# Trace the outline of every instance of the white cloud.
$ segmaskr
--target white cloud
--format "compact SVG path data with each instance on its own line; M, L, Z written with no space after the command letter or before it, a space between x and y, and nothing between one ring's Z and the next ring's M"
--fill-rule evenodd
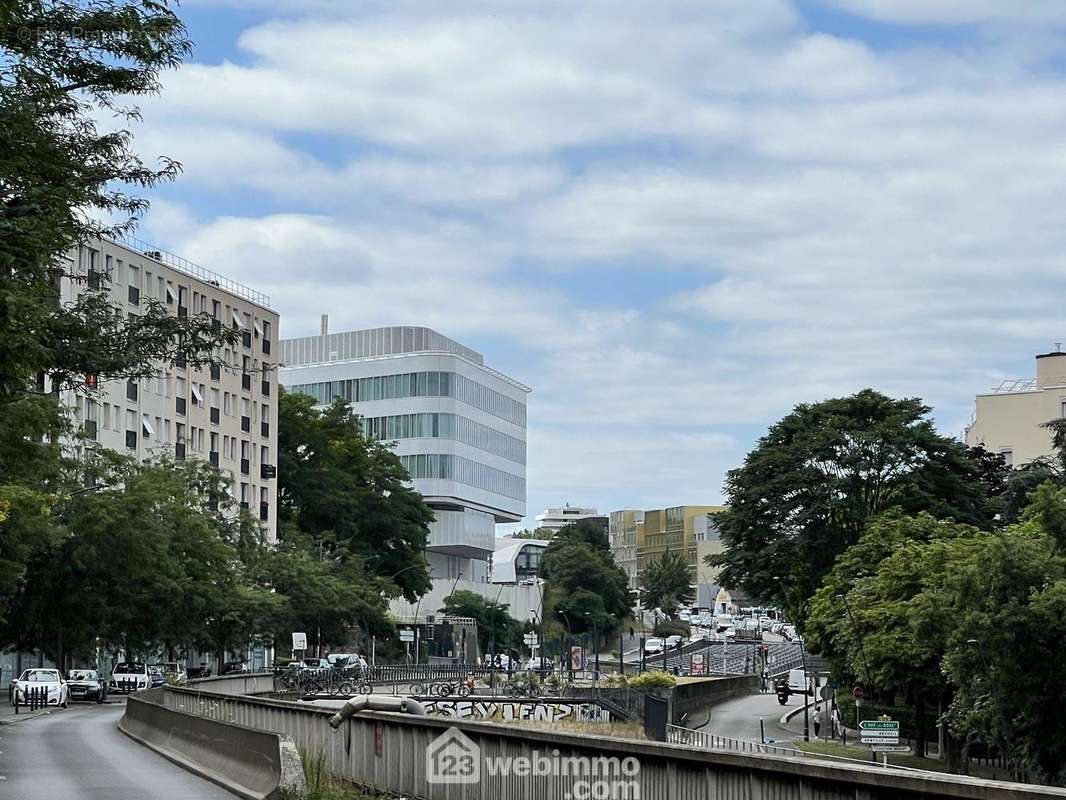
M942 426L954 433L997 371L1028 370L1030 354L1060 338L1066 317L1058 301L1066 239L1058 213L1066 198L1064 79L1047 61L1063 47L1046 33L1066 17L1059 3L938 2L834 0L843 10L892 23L980 26L971 39L893 48L813 31L785 0L670 3L469 2L444 6L407 0L359 5L324 2L284 5L287 19L263 19L241 35L239 61L191 65L168 77L164 97L146 104L141 149L175 156L187 166L176 197L155 206L150 231L173 250L273 295L287 336L311 333L325 311L335 329L398 323L428 324L485 352L489 363L530 385L530 513L568 499L611 507L715 501L724 470L737 464L759 429L799 402L874 386L897 395L919 395L936 404ZM218 216L200 208L199 199L255 200ZM237 3L273 13L274 3Z

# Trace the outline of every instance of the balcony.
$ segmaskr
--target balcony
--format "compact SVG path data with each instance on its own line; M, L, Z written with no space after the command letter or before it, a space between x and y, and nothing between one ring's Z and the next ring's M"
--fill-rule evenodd
M135 305L139 305L140 297L140 291L138 287L132 286L128 286L128 303Z
M135 402L138 400L138 383L128 380L126 388L126 399Z
M187 407L187 399L183 397L179 397L175 399L175 407L176 413L182 415L186 415Z
M267 464L261 464L260 475L261 479L272 479L276 478L277 474L276 466Z
M251 375L246 373L242 375L242 389L246 391L251 391Z
M267 339L262 339L262 353L269 355L271 352L271 340Z
M125 444L126 448L133 449L137 449L137 432L133 431L127 430L125 436Z
M261 435L264 439L269 437L270 427L269 422L265 421L261 421Z
M214 467L218 468L220 464L220 455L218 451L209 451L209 463Z
M175 443L175 460L185 460L186 456L186 445L183 443Z
M259 509L259 516L260 520L265 521L269 520L269 503L261 502Z
M261 381L261 394L265 397L269 397L271 393L270 381L266 379Z
M240 461L240 473L243 475L250 475L250 461L246 458L242 458Z
M220 423L220 409L216 407L211 407L209 412L210 416L210 423L217 425Z
M252 343L252 336L250 331L244 330L242 333L242 343L245 348L251 349Z
M221 369L220 365L216 364L212 364L210 367L210 376L213 381L219 381L221 374Z
M241 416L241 430L244 432L250 432L251 428L251 418L248 416Z
M180 305L177 308L177 317L183 319L188 317L188 307Z

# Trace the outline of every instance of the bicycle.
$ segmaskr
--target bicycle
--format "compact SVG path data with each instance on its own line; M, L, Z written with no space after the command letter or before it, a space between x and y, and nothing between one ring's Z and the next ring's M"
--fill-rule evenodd
M469 696L471 688L461 681L452 682L448 681L443 681L436 684L432 687L432 693L436 694L442 698L457 695L461 697Z

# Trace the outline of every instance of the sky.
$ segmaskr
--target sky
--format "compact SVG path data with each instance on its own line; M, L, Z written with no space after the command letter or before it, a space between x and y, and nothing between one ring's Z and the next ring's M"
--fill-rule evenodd
M285 337L315 334L323 312L335 331L395 324L427 325L484 353L488 364L530 386L526 525L541 508L569 503L607 510L720 502L725 471L738 466L766 428L796 405L873 387L895 397L923 397L943 434L961 436L976 395L1006 378L1031 375L1034 355L1066 337L1063 296L1066 181L1066 6L1061 0L821 0L677 0L662 3L591 0L381 0L187 0L179 9L196 47L189 62L164 76L162 94L141 101L144 120L133 129L141 155L175 157L185 168L178 181L154 191L139 237L271 295Z

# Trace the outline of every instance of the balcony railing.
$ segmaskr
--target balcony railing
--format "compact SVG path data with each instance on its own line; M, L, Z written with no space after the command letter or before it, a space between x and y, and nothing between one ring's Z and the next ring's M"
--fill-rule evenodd
M210 418L210 422L216 425L220 423L220 409L216 407L211 407L209 412Z
M265 397L269 397L271 393L271 387L269 379L263 379L261 382L261 394Z
M242 375L242 389L247 391L251 391L251 375L246 373Z
M268 421L261 421L261 436L265 438L269 437L270 427Z
M251 428L251 418L247 416L241 416L241 430L244 432L250 432Z
M138 397L138 383L128 380L126 388L126 394L127 400L133 401L137 401Z
M188 317L188 307L186 306L178 305L177 310L177 316L183 319Z
M185 415L187 410L187 399L183 397L177 397L175 400L175 407L176 413L181 415Z
M132 286L128 286L128 303L135 305L139 305L140 295L140 291L138 287Z
M221 373L221 369L220 365L212 364L210 368L210 376L212 380L216 381L220 380Z
M269 355L271 352L271 340L267 339L262 339L262 352Z
M272 479L276 478L277 472L276 466L268 464L261 464L260 475L261 479Z
M252 336L250 331L244 330L242 333L242 342L244 347L250 349L252 345Z
M242 475L246 475L250 474L250 463L249 459L243 458L240 461L240 472Z
M125 434L125 446L130 449L137 449L137 432L133 431L127 430Z

